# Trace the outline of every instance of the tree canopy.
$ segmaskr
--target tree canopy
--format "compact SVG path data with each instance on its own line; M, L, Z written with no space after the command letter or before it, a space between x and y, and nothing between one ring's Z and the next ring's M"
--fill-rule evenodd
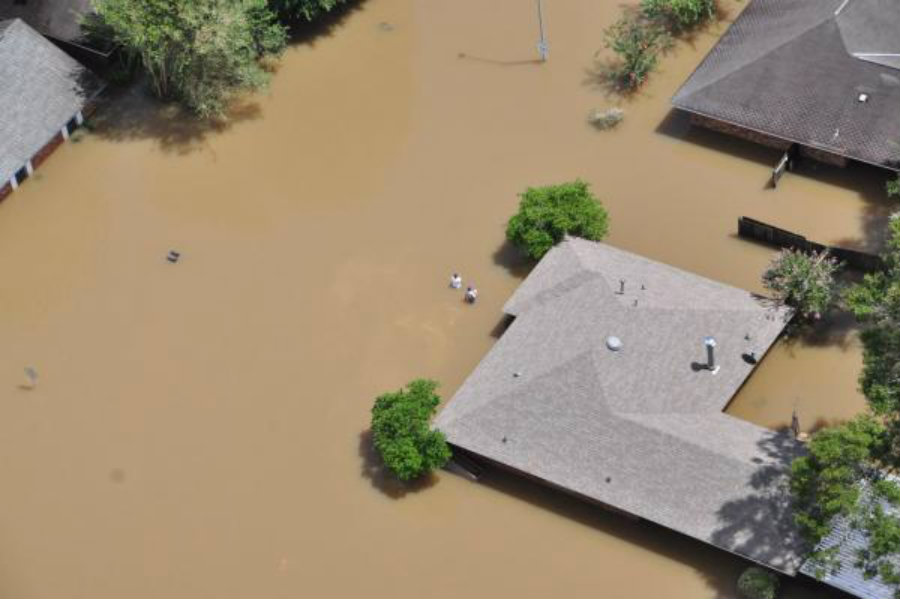
M141 63L148 75L154 91L161 98L178 100L202 117L224 115L228 102L236 92L260 87L267 82L267 74L258 61L261 57L280 52L286 43L285 28L280 25L264 0L93 0L97 18L89 27L102 28L110 38Z
M436 393L438 382L419 378L408 384L406 388L379 396L372 409L372 428L374 444L386 465L399 479L406 481L414 479L444 465L452 455L442 432L430 428L430 421L441 399Z
M817 319L830 307L835 295L835 283L834 276L839 267L838 262L829 256L827 252L815 253L806 253L791 249L781 251L763 275L763 284L781 301L795 308L804 318Z
M604 238L608 231L608 216L606 210L590 190L588 184L580 180L568 183L527 189L522 195L518 213L509 220L506 233L508 240L521 248L531 257L538 260L567 235L598 241Z
M900 491L895 474L900 463L900 319L900 221L895 216L889 224L889 240L884 254L885 270L865 276L861 282L850 287L844 294L844 303L862 324L863 362L860 385L871 410L848 423L819 431L811 438L808 455L797 459L792 466L791 486L795 501L796 521L806 539L814 546L825 538L838 516L859 532L867 543L858 552L852 564L840 564L837 546L821 546L811 555L823 572L844 566L859 567L865 576L879 578L896 589L900 598L900 572L896 566L900 557Z

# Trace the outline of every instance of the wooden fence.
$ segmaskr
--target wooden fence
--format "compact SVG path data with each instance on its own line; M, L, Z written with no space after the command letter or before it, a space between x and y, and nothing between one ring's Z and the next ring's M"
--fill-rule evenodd
M826 250L849 268L865 272L872 272L884 269L884 263L880 256L855 250L823 245L809 240L804 236L746 217L740 217L738 221L738 233L740 237L754 240L778 247L795 249L807 252L820 252Z

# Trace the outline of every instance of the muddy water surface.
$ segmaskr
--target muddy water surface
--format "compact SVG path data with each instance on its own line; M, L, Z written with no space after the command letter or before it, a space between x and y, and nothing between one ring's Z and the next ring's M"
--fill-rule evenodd
M628 101L607 97L590 72L603 28L616 18L618 3L575 0L544 3L552 54L547 65L534 63L536 27L533 3L522 0L370 0L329 32L288 51L268 91L247 101L224 130L199 129L135 91L113 102L99 131L62 148L21 191L0 205L0 479L4 480L0 518L0 595L540 596L731 597L743 562L680 536L603 512L498 473L479 486L443 473L422 488L403 490L382 476L365 434L372 397L420 375L438 378L449 397L493 343L501 305L528 271L503 244L503 227L523 187L582 177L593 185L612 213L611 243L752 291L773 251L735 239L736 217L748 215L798 230L819 241L874 248L887 206L881 201L880 176L865 169L813 169L787 178L777 192L764 188L775 153L687 127L685 120L669 113L668 99L718 37L719 28L678 46L642 94ZM796 406L805 428L847 417L863 406L855 385L861 356L853 329L836 325L821 335L778 345L730 407L731 413L767 426L784 426ZM618 131L599 133L584 122L590 108L621 103L628 116ZM473 309L445 287L453 269L478 285L482 297ZM31 365L40 373L37 389L24 391L22 368ZM822 590L796 583L787 597L823 597ZM171 248L183 253L177 266L163 258Z

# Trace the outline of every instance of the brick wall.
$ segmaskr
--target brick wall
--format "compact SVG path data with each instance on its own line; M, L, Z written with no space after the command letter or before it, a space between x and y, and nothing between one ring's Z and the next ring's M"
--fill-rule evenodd
M759 144L768 147L785 151L793 144L791 142L769 135L749 130L735 125L696 114L691 114L691 123L715 131L724 133Z
M768 147L782 151L786 151L792 144L792 142L759 132L749 130L739 126L709 118L701 115L691 114L691 123L712 130L724 133ZM800 155L827 164L840 167L845 167L849 161L845 157L821 150L800 145Z
M63 143L64 139L60 132L40 150L32 157L32 164L35 169L46 160L49 155L59 147Z

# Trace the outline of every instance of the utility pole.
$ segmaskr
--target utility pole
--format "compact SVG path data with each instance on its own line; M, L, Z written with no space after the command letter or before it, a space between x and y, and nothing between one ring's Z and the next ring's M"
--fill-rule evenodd
M544 62L547 60L549 51L549 46L545 38L542 11L542 0L536 0L537 6L540 39L537 46L541 61Z

